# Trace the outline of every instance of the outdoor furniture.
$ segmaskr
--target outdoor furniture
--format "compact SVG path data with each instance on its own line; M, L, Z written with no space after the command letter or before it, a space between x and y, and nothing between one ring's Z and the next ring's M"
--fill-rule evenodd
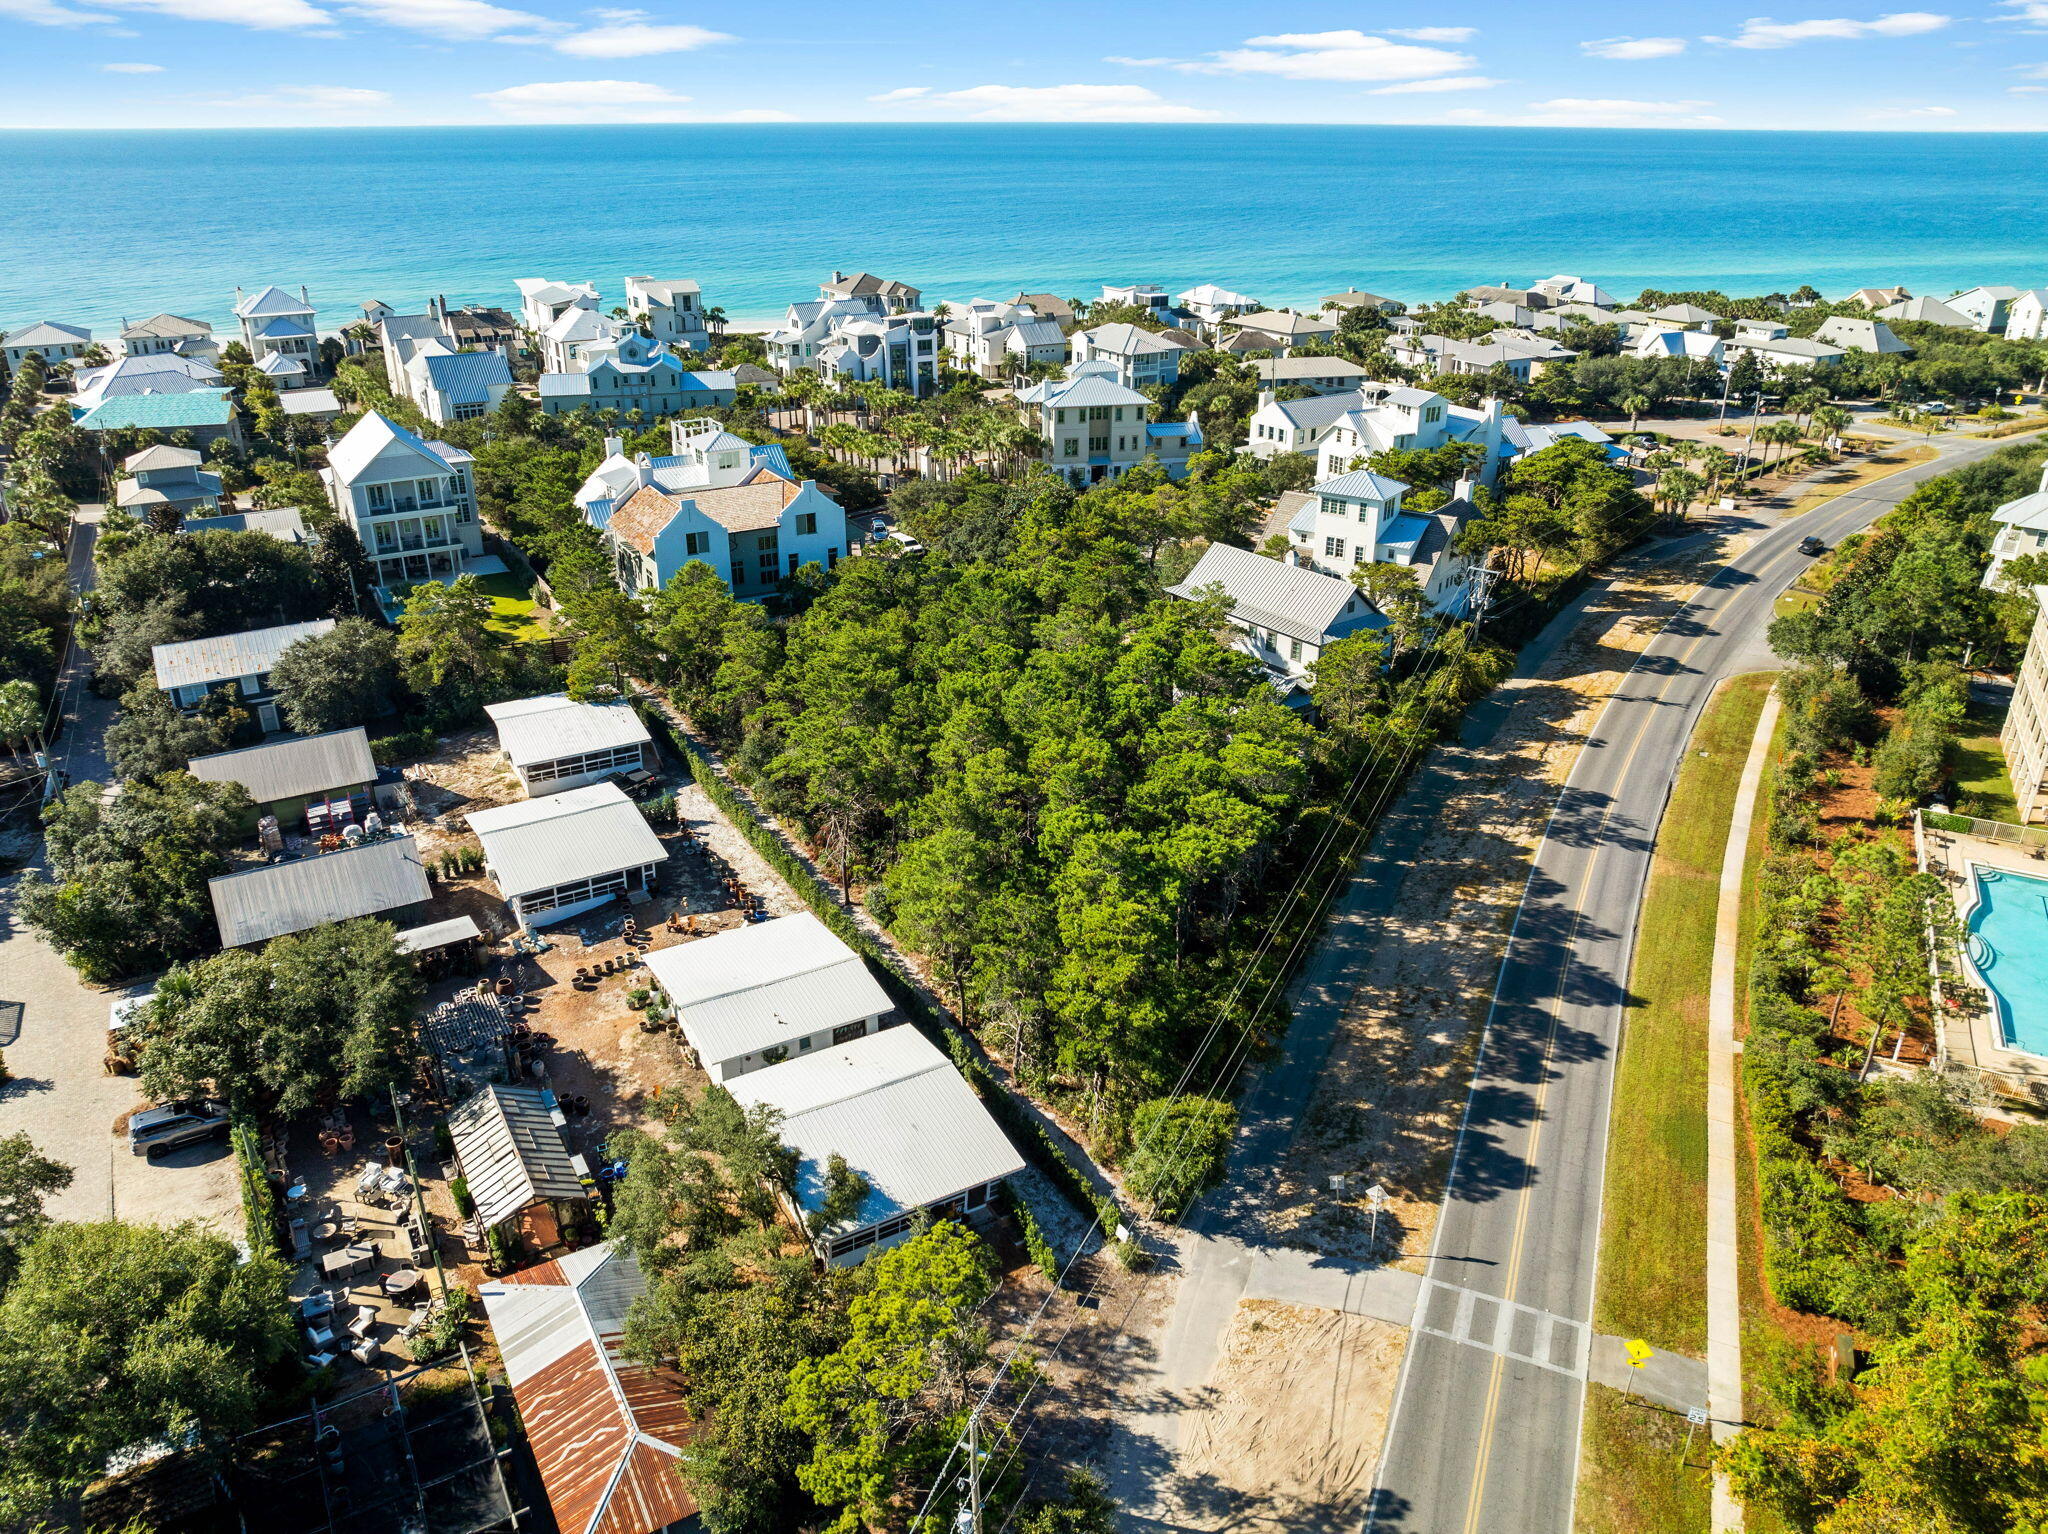
M333 1309L333 1300L325 1291L318 1291L302 1298L298 1303L299 1312L302 1318L311 1321L330 1314Z
M334 1363L337 1355L331 1352L319 1351L304 1355L304 1365L310 1371L316 1372L329 1366Z
M359 1339L366 1338L377 1323L378 1312L376 1306L364 1305L358 1307L356 1315L348 1324L347 1329L351 1335Z
M421 1282L422 1276L416 1269L405 1267L383 1276L380 1282L380 1287L387 1296L395 1298L405 1295Z
M359 1195L376 1187L380 1179L387 1168L378 1162L366 1161L356 1183L356 1188Z
M312 1254L312 1247L305 1221L301 1219L292 1219L289 1227L292 1243L294 1260L308 1260Z
M380 1347L375 1341L366 1338L350 1348L350 1354L361 1364L367 1367L374 1364L380 1353Z
M368 1271L376 1260L378 1253L373 1243L349 1246L325 1256L320 1260L323 1275L331 1279L347 1279Z
M330 1326L308 1326L308 1339L317 1348L323 1348L333 1343L335 1334Z
M312 1235L314 1240L322 1242L332 1241L342 1234L338 1221L327 1220L322 1222L313 1228Z

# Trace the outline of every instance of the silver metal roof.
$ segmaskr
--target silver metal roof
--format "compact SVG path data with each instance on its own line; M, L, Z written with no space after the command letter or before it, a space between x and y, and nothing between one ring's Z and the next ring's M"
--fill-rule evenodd
M647 969L676 1006L684 1033L706 1063L735 1059L843 1024L888 1013L894 1005L858 955L812 914L801 913L731 930L648 954Z
M465 915L400 931L396 936L396 946L399 952L408 954L428 951L462 941L480 938L482 934L474 917Z
M797 1200L808 1212L823 1204L825 1171L836 1152L872 1186L856 1218L837 1229L862 1228L1023 1170L1023 1161L959 1072L914 1026L907 1024L738 1077L724 1085L744 1104L761 1103L781 1110L780 1137L802 1157L797 1176Z
M1185 580L1169 590L1169 594L1193 600L1207 587L1217 585L1233 600L1233 615L1243 621L1318 645L1362 627L1382 628L1387 621L1349 581L1231 546L1211 544Z
M209 782L240 782L257 805L375 782L377 771L363 727L355 727L325 734L295 738L192 759L188 767L193 776Z
M580 880L667 860L667 854L638 808L615 784L603 782L536 799L469 814L467 823L483 843L483 851L503 894L509 899Z
M580 702L559 693L488 705L485 710L495 724L501 746L514 765L523 766L650 741L649 731L628 702L597 704Z
M335 627L335 619L323 619L152 647L157 686L162 689L224 681L270 672L283 650L303 638L325 634Z
M547 1095L537 1089L489 1084L454 1109L447 1120L462 1175L485 1228L499 1225L538 1200L589 1198L563 1137L561 1110L548 1106Z
M367 843L361 847L250 868L210 880L209 887L223 947L237 947L336 921L371 915L426 901L432 897L417 844L411 836L394 836Z

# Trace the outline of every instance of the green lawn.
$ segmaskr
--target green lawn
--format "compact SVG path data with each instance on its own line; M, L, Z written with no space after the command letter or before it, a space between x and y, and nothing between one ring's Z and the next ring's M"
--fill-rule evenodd
M1773 676L1735 677L1719 691L1696 727L1664 814L1642 909L1611 1119L1595 1326L1605 1333L1642 1338L1661 1349L1702 1357L1706 1343L1706 1029L1721 867L1737 786ZM1710 1488L1701 1444L1683 1468L1676 1459L1685 1421L1595 1387L1589 1391L1582 1476L1582 1527L1606 1534L1697 1534L1706 1527Z
M1964 728L1968 731L1958 742L1956 764L1957 809L1969 802L1968 812L1986 819L2018 822L2019 816L1999 736L2004 718L2002 711L1973 707Z
M1704 1428L1694 1433L1687 1452L1688 1424L1683 1414L1600 1385L1587 1386L1583 1478L1576 1525L1579 1534L1637 1534L1648 1529L1676 1534L1703 1534L1711 1525L1710 1435Z
M536 617L537 608L531 580L513 572L478 577L480 585L492 598L493 610L492 627L523 642L547 638L549 632L544 621Z

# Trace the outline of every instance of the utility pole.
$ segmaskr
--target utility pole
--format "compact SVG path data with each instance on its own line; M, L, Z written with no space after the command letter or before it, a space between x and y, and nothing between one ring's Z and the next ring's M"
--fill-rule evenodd
M1491 568L1491 550L1479 565L1467 573L1468 603L1473 638L1477 638L1494 587L1501 574Z
M982 1497L978 1427L979 1408L970 1413L966 1431L967 1499L956 1515L955 1524L956 1534L982 1534Z

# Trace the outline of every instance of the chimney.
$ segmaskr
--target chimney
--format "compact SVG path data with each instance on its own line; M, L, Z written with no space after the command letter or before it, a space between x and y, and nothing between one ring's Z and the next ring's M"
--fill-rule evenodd
M306 286L302 284L300 291L302 302L310 306L310 300L308 290Z
M1263 408L1275 402L1276 398L1276 391L1271 388L1262 388L1258 393L1257 408Z
M651 460L648 454L642 452L635 455L634 464L638 484L644 488L654 485L654 477Z
M1452 497L1454 501L1470 501L1475 493L1478 481L1469 477L1461 477L1456 482Z
M606 436L603 440L603 448L605 460L623 455L624 439L619 436Z

